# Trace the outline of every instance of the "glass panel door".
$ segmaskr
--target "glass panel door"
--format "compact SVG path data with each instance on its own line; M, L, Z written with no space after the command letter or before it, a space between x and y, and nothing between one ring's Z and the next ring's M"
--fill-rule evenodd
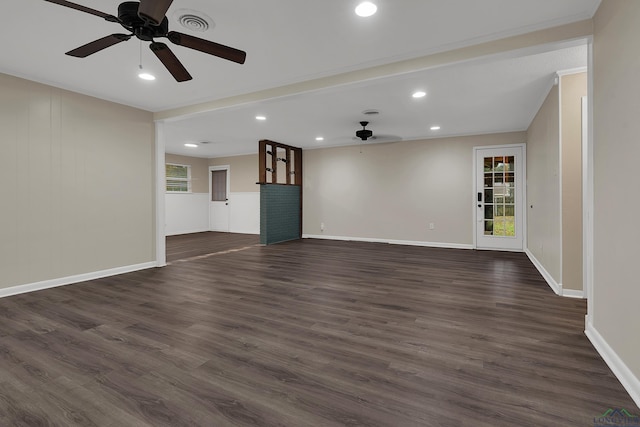
M496 157L490 156L483 159L484 169L484 235L515 237L515 179L514 156L500 156Z
M522 146L500 148L476 149L477 181L476 246L480 248L522 249L523 222L522 207L518 205L522 200L521 192L522 188Z

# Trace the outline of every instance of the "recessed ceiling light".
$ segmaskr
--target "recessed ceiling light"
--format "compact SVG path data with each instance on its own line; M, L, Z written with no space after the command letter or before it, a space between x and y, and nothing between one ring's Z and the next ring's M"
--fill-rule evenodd
M318 141L323 141L324 139L324 137L316 137L315 140Z
M367 17L371 16L375 14L377 10L377 7L374 3L367 1L361 3L356 7L355 11L357 15L363 17Z
M185 143L184 146L190 148L197 148L198 146L197 144L191 143Z
M413 99L414 98L421 98L426 96L426 92L422 91L417 91L412 94Z
M442 128L439 126L433 126L429 129L436 131L434 130L439 130Z
M261 121L265 121L266 119L266 117L264 116L259 115L255 117L257 121L258 120Z

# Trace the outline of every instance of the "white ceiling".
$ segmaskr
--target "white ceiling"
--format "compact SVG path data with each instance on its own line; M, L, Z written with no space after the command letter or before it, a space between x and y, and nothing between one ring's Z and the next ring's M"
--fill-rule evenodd
M0 71L155 112L230 97L417 57L590 18L601 0L375 0L379 12L371 18L358 18L352 11L360 0L334 0L315 2L307 0L235 1L175 0L168 13L170 28L247 51L247 61L243 66L168 43L195 79L177 84L145 45L142 58L143 65L159 78L151 83L137 79L141 43L135 38L83 59L66 56L64 52L111 33L125 31L118 25L96 17L40 0L6 0L0 18L0 35L4 39ZM256 152L258 139L269 139L304 147L351 144L364 109L377 108L382 114L370 119L373 132L405 140L443 136L521 130L528 126L555 71L587 66L586 47L574 45L557 50L536 50L362 82L220 109L186 118L165 121L166 151L204 157ZM179 8L204 12L216 22L213 30L197 34L181 27L174 18ZM120 0L74 0L79 3L115 15ZM415 101L410 95L418 87L429 92L426 97ZM191 141L212 143L188 151L182 144ZM254 118L257 113L267 115L268 121L257 123ZM437 134L428 129L433 123L443 126ZM314 140L319 134L326 138L321 144Z

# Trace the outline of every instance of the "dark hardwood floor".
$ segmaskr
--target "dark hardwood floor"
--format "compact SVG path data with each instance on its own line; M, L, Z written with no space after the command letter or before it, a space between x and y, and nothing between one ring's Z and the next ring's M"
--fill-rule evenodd
M205 257L231 250L237 250L259 244L259 235L215 232L204 232L191 234L171 236L167 236L166 241L166 253L167 263L171 263L181 260L189 260L196 257Z
M556 297L523 254L409 247L367 243L304 240L266 247L241 242L234 247L246 249L196 257L170 266L0 299L0 426L448 426L593 426L593 418L608 409L620 407L638 413L636 406L584 336L585 301ZM169 239L169 245L187 245L186 240Z

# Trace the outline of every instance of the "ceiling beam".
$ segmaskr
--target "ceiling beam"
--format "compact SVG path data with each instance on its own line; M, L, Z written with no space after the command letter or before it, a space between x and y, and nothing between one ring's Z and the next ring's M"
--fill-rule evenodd
M273 88L158 112L154 113L154 120L173 120L224 108L309 92L328 88L403 74L470 61L492 58L499 55L507 55L525 51L529 54L531 49L585 39L593 34L593 19L581 21L496 40L439 52L416 58L310 80Z

